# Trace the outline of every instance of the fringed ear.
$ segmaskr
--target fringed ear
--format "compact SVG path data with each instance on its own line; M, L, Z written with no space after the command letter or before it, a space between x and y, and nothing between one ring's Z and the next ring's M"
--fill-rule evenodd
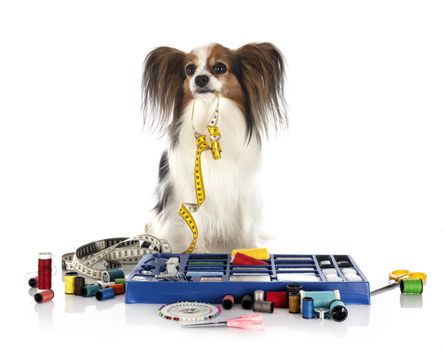
M145 122L147 115L151 116L151 126L163 133L169 128L172 121L172 117L177 113L180 106L180 101L183 96L183 82L185 77L183 64L184 66L185 53L174 48L166 47L158 47L149 53L146 57L144 63L144 69L142 83L142 109Z
M259 135L263 133L267 134L270 122L276 130L282 127L286 127L288 123L286 115L286 104L284 94L285 64L283 56L279 50L271 43L252 43L244 46L234 51L235 72L242 87L247 96L247 102L250 116L248 133L250 138L253 131Z

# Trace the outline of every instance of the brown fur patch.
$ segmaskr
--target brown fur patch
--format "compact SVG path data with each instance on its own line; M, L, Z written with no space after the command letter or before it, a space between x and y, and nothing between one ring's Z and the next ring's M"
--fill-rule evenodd
M206 68L214 77L222 82L223 86L222 96L235 102L245 116L245 97L236 75L233 72L233 66L231 50L219 44L216 44L210 49L206 64ZM222 74L215 74L213 70L216 63L223 63L227 67L227 71Z
M148 115L147 111L152 116L151 125L163 132L167 131L174 144L174 133L176 130L184 107L189 101L189 96L184 96L183 83L185 79L184 64L187 57L185 53L174 48L168 47L158 47L150 52L145 58L142 85L142 105L144 116Z
M287 127L287 120L285 112L286 105L283 92L285 73L284 60L282 55L278 49L271 43L255 43L248 44L234 51L233 52L233 60L237 77L246 96L247 112L247 118L251 122L251 127L250 131L255 132L259 137L262 132L267 133L270 122L276 129L281 126Z

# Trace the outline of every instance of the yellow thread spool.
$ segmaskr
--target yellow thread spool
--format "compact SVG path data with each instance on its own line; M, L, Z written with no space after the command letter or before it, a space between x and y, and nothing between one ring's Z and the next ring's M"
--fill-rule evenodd
M78 275L78 273L76 272L67 272L64 279L65 281L65 294L75 294L75 279Z
M298 293L289 293L288 297L289 307L289 312L294 314L299 313L300 313L300 294Z

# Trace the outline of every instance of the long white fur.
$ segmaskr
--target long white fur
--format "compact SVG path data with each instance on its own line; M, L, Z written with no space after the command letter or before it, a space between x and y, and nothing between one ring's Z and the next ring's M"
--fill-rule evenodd
M222 159L213 160L210 150L202 153L202 170L206 195L206 199L197 213L193 213L199 232L199 237L196 252L228 252L236 248L250 248L256 246L261 215L259 189L256 181L260 165L260 148L254 136L247 145L245 134L245 124L243 114L231 100L220 98L220 116L218 124L221 134ZM169 172L161 186L173 185L167 204L160 215L153 216L151 225L147 227L148 233L167 240L172 246L174 252L180 252L186 249L191 241L192 235L190 230L178 213L182 202L196 202L193 176L196 145L191 122L191 114L192 104L185 109L178 143L174 148L168 150ZM202 98L197 98L195 106L195 127L201 132L206 130L206 124L211 116L215 105L215 97L209 98L206 93Z
M198 227L199 236L195 252L229 252L233 249L256 247L260 227L261 205L258 184L258 174L261 164L259 143L254 136L247 143L245 119L241 111L233 101L220 97L220 115L218 123L221 134L222 159L213 160L210 150L202 153L202 168L206 199L197 212L192 214ZM196 145L191 119L193 101L185 109L182 115L178 143L168 150L169 173L159 186L160 193L168 187L172 188L166 205L160 214L154 214L146 228L147 233L168 240L174 252L183 252L192 241L192 233L178 213L182 202L196 203L194 183L194 165ZM200 133L208 134L206 126L215 108L217 97L211 93L196 94L195 105L194 126ZM212 77L207 87L218 89L223 88L218 80ZM201 48L196 51L200 60L206 61L207 48ZM195 74L205 73L201 65ZM192 92L197 87L190 85Z

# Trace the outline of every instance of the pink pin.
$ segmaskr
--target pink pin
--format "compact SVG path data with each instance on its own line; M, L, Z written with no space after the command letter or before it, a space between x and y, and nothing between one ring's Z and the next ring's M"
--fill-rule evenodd
M220 322L198 323L189 324L185 324L182 326L186 328L207 327L231 327L245 329L250 329L261 330L265 328L262 322L262 315L254 314L248 314L235 318L225 321Z

